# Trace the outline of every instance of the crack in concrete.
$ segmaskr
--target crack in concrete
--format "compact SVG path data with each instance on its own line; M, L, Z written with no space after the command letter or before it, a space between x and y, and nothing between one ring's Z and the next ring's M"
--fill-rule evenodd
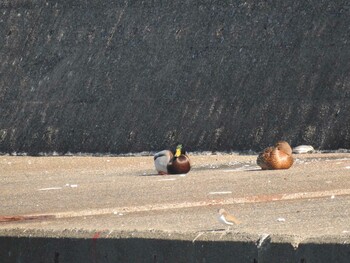
M20 221L29 220L40 220L51 219L70 218L88 216L105 215L119 213L119 212L126 213L143 212L185 208L221 205L226 205L250 203L258 203L267 202L284 201L308 199L312 199L329 197L350 195L350 189L336 189L334 190L307 192L301 192L285 194L261 195L242 197L210 200L206 201L188 202L157 204L152 204L140 206L127 206L123 207L101 208L77 211L57 212L45 214L12 215L10 216L0 216L0 222Z

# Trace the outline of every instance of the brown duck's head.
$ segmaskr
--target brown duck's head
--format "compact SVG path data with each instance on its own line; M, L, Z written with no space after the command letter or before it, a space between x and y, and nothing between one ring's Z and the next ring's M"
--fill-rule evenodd
M284 141L278 141L275 145L276 148L281 151L289 155L292 155L292 149L288 142Z

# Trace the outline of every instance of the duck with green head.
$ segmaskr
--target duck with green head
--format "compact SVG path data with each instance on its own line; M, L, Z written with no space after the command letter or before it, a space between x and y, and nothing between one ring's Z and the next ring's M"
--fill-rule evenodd
M191 168L190 161L188 156L182 145L183 144L178 144L175 151L173 153L169 150L164 150L159 152L154 155L154 161L155 167L158 173L163 175L166 174L185 174L189 172Z

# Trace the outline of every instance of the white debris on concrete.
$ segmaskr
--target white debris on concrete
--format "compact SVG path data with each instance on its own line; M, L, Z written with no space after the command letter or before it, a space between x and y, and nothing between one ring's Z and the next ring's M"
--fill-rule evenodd
M314 146L308 145L300 145L293 148L293 153L300 154L307 153L311 153L315 151L313 147Z

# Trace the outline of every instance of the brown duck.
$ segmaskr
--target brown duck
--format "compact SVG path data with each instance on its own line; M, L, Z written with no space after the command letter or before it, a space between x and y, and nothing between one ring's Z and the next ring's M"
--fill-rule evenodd
M274 147L269 147L264 150L264 151L260 153L257 159L257 164L264 170L287 169L289 169L292 165L294 161L292 155L292 149L288 143L288 142L284 141L280 141L276 143Z
M181 144L179 144L176 149L174 153L168 150L164 150L155 154L154 157L154 161L155 167L158 173L163 175L168 174L185 174L189 172L191 168L189 157L187 155Z

